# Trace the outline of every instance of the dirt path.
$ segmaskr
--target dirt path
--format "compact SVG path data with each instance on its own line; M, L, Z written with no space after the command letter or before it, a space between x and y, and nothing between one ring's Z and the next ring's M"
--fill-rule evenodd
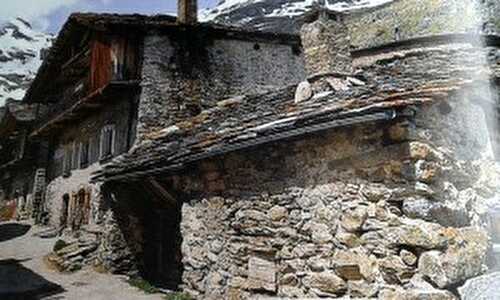
M43 261L43 257L51 251L56 239L41 239L32 235L44 229L37 227L28 228L14 223L0 223L0 299L4 300L13 299L35 299L58 300L63 299L78 300L82 299L89 300L126 300L130 299L159 300L163 299L161 295L147 295L125 282L125 277L97 273L91 269L85 269L72 274L61 274L48 268Z

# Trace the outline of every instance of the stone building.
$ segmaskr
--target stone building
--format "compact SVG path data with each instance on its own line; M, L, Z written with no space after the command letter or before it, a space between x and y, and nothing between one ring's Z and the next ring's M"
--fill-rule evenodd
M496 264L488 230L496 223L489 218L488 204L498 193L497 103L500 68L500 41L495 35L476 39L464 34L434 35L396 41L384 40L352 47L356 38L346 16L317 8L302 18L301 36L245 31L235 28L196 23L196 0L183 2L180 19L164 16L74 14L68 19L24 100L24 105L45 105L50 111L39 113L29 139L47 144L48 153L35 166L46 170L44 206L51 224L70 233L93 232L95 245L83 241L84 248L74 253L61 252L61 264L82 263L99 264L111 272L139 275L158 286L186 291L198 299L245 299L257 296L300 297L349 297L395 299L456 299L456 289L467 280L481 275Z
M39 151L43 151L43 146L34 141L28 139L28 135L32 129L38 111L43 111L44 107L37 105L26 105L13 102L8 102L5 106L1 108L0 117L0 191L1 189L0 202L15 208L11 217L24 218L37 217L35 210L41 205L43 198L34 199L34 195L36 191L33 180L36 176L36 166L39 162Z
M204 25L189 26L175 23L175 18L166 16L148 17L136 15L109 15L73 14L63 28L23 101L28 104L37 103L47 105L49 112L38 116L36 128L31 132L31 138L49 141L49 154L46 161L47 177L45 205L50 217L50 225L76 230L85 225L95 225L102 222L106 210L99 184L90 184L90 174L99 170L103 164L129 150L136 140L143 140L153 131L163 127L174 119L191 116L214 105L211 100L241 93L263 91L301 80L304 75L299 39L292 36L241 32L237 30Z
M104 185L116 205L121 243L140 271L148 280L174 288L180 288L199 299L246 299L258 296L298 297L342 297L392 299L456 299L456 288L467 280L483 274L496 263L490 248L488 202L498 193L497 136L494 129L498 127L497 104L500 55L496 37L486 37L486 45L460 35L434 36L351 51L343 16L318 9L307 16L301 34L306 74L302 83L263 93L248 93L215 100L215 105L179 120L169 116L161 128L151 133L127 153L104 167L94 178Z

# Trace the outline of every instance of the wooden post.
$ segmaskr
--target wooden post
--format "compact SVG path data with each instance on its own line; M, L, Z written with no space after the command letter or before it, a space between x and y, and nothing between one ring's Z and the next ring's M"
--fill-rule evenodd
M192 25L196 23L197 23L197 0L178 0L178 12L177 21L182 24L187 24Z

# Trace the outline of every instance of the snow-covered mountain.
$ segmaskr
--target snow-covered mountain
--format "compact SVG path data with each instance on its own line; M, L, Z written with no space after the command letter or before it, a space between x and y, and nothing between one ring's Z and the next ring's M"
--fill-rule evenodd
M0 26L0 107L9 99L21 100L24 95L26 90L42 62L42 52L50 47L53 37L47 34L39 32L33 29L29 23L21 18L18 18Z
M202 11L201 16L201 20L206 22L210 21L224 24L241 26L250 29L278 32L295 32L297 24L294 20L309 10L319 0L220 0L216 7ZM381 5L394 0L324 0L327 7L332 10L341 11L371 7Z

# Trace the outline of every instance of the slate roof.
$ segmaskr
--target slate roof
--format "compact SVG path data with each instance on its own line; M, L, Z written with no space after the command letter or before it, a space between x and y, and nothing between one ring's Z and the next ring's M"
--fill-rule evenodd
M392 87L388 88L369 81L365 85L353 86L347 91L318 94L312 99L302 103L294 103L295 85L271 93L243 96L220 101L216 107L204 111L198 115L153 133L127 153L117 158L95 174L94 181L129 181L160 174L167 174L184 169L190 164L211 157L264 144L337 127L367 122L390 120L396 118L407 106L418 105L447 97L449 93L460 88L464 81L440 81L437 85L430 82L427 86L411 87L403 89Z

